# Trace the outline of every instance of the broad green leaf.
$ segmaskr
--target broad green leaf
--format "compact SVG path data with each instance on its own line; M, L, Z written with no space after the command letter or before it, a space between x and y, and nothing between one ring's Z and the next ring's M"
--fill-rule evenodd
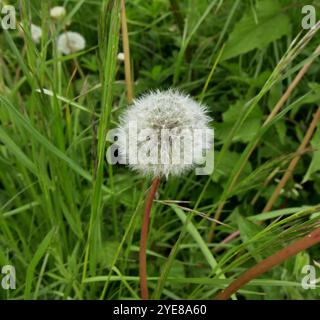
M231 174L235 164L241 155L239 153L231 151L227 151L224 160L219 167L215 170L213 175L212 180L216 182L220 180L221 177L225 178L223 179L229 178L230 174ZM250 174L252 170L250 163L247 163L244 168L242 173L241 176L246 176ZM218 156L219 152L217 152L217 156L216 157Z
M184 265L181 261L175 259L173 262L172 267L171 267L168 275L169 279L171 277L183 277L185 276Z
M261 127L262 121L262 113L259 107L260 106L256 106L249 115L233 138L233 141L249 142L256 133ZM243 113L245 104L243 101L239 101L232 105L231 105L227 111L223 113L223 122L215 124L215 129L216 137L220 140L224 141L228 135L237 119L239 118L239 114Z
M100 250L100 261L101 261L103 265L108 267L112 266L113 259L116 254L118 249L120 245L118 242L114 241L109 241L105 242Z
M290 22L288 16L282 12L279 2L274 0L260 0L257 4L255 12L256 12L256 18L252 10L248 10L239 22L235 26L228 40L221 60L226 60L257 48L261 49L265 47L270 43L289 33L291 28Z
M236 216L237 218L238 227L240 231L240 236L243 242L245 243L249 241L250 239L263 230L263 227L254 223L243 217L238 211ZM255 259L256 261L260 261L261 260L261 256L255 252L255 248L253 244L249 244L247 247L248 250Z

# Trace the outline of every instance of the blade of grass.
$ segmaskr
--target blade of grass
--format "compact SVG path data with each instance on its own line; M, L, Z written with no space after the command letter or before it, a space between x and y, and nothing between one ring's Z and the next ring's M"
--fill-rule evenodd
M34 276L35 270L38 264L47 251L50 244L53 236L56 231L56 227L49 232L40 244L33 257L27 269L26 279L25 282L24 299L30 299L30 296L32 288L32 284L34 280Z
M90 264L90 271L94 275L97 263L97 254L98 250L101 245L101 237L100 222L102 210L101 193L103 183L105 148L106 150L106 136L109 125L112 106L112 101L113 93L112 88L115 76L116 66L116 58L118 47L120 23L120 0L116 0L106 6L104 2L103 4L102 27L103 29L99 40L101 45L100 57L102 65L101 72L102 89L101 108L101 115L98 130L97 166L94 170L93 193L92 197L91 210L88 234L88 241L85 251L85 255L82 280L86 278L88 261ZM105 26L109 18L108 33L106 33ZM89 262L89 257L90 248L92 248Z

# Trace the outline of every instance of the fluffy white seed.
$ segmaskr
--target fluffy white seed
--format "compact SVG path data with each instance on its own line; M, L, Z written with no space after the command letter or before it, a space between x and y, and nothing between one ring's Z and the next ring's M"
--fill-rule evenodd
M57 41L57 48L60 53L67 55L84 49L86 43L84 37L80 34L76 32L69 31L59 35Z
M56 6L50 9L50 16L54 19L59 19L63 18L66 14L66 11L64 7L62 6Z
M124 61L125 60L125 56L123 52L119 52L117 56L117 59L120 61Z
M204 159L205 152L211 149L213 142L213 129L209 128L209 123L212 119L208 116L206 107L198 103L189 97L175 90L170 89L166 91L158 91L149 93L134 101L133 105L128 107L120 119L120 124L118 128L116 142L120 159L120 163L124 163L128 164L130 168L146 176L158 177L179 176L196 166Z

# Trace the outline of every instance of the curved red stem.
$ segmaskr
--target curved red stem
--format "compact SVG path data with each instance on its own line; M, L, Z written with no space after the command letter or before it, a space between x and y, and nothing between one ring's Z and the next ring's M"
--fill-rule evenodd
M141 298L144 300L148 300L149 296L147 282L147 267L146 254L147 242L149 223L150 218L150 214L154 197L160 182L160 178L158 177L153 180L150 192L146 203L143 220L141 230L140 246L139 259L139 270L140 280Z
M257 264L243 273L225 289L217 295L216 300L227 300L233 294L250 281L254 279L269 270L273 267L281 263L291 257L302 251L307 249L312 246L320 242L320 228L318 228L313 231L304 237L292 243L286 247L280 250L274 254L261 261Z

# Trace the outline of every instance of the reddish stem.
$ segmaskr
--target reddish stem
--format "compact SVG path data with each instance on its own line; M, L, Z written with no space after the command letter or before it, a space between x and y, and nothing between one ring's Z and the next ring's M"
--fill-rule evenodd
M147 282L147 267L146 254L147 242L149 223L151 210L153 201L158 187L160 182L160 178L158 177L153 180L150 192L146 203L143 220L141 230L140 246L139 259L139 270L140 280L141 298L144 300L148 300L149 296Z
M234 232L228 236L223 240L219 243L222 244L226 244L228 243L240 235L240 231L238 230ZM215 253L219 252L222 248L223 247L218 247L213 250Z
M225 300L229 299L231 295L238 291L243 286L253 279L259 276L269 270L273 267L281 263L291 257L302 251L307 249L312 246L320 242L320 228L318 228L313 231L301 239L297 240L286 247L280 250L274 254L268 257L246 271L241 275L234 281L225 289L218 294L216 298L218 300Z

